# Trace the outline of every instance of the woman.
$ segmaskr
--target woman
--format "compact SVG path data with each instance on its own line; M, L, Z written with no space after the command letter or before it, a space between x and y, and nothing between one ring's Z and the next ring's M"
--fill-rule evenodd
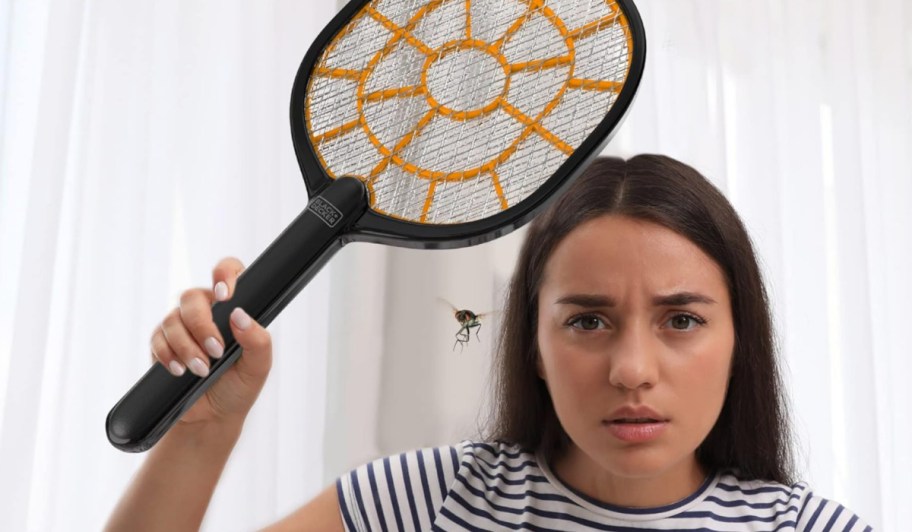
M794 481L785 400L775 356L768 302L752 246L740 219L722 194L694 169L664 156L642 155L628 160L600 158L530 226L510 288L498 353L497 408L489 433L483 439L376 460L347 474L305 506L266 530L496 529L605 530L870 530L851 510L814 495L806 484ZM161 527L170 530L198 528L219 475L269 371L272 351L269 334L237 308L232 314L232 331L245 351L241 358L155 447L109 521L109 530ZM213 298L228 299L242 266L236 259L225 259L214 269L215 290L188 290L152 337L153 357L179 374L185 366L205 376L208 357L220 355L220 338L209 313Z

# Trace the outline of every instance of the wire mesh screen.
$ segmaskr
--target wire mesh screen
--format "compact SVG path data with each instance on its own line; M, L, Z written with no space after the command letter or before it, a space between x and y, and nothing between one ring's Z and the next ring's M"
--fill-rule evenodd
M326 47L311 74L305 104L305 115L310 141L329 176L357 176L368 185L372 210L392 217L427 224L462 223L486 218L522 201L546 181L602 121L615 102L627 76L633 47L626 18L615 2L597 0L374 0L363 7Z

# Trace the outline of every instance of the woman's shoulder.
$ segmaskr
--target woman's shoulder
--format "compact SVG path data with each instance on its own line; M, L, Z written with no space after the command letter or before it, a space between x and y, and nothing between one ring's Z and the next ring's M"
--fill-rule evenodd
M371 460L340 476L335 483L346 530L371 530L385 527L427 529L437 518L437 512L447 498L453 485L468 475L476 475L509 477L534 464L534 455L512 444L501 442L463 440L455 444L423 447Z
M807 482L799 481L788 485L773 481L744 478L737 471L729 470L720 473L712 494L706 499L731 509L740 508L747 513L754 514L762 512L783 517L789 517L794 524L796 530L809 531L826 530L859 532L873 530L858 515L840 503L817 494L811 488Z
M507 485L518 485L528 483L546 483L547 479L539 465L536 453L513 443L497 441L480 441L464 440L458 443L460 459L460 474L467 478L474 477L486 486L492 483L503 483Z
M534 452L523 448L515 443L496 441L463 440L455 445L461 455L472 460L483 460L489 462L493 461L504 462L509 462L518 461L522 462L535 461L536 457Z

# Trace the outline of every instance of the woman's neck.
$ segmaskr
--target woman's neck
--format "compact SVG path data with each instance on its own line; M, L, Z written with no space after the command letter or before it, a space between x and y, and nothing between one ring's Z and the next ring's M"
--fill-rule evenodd
M706 479L706 474L693 455L686 459L657 474L647 475L626 475L606 470L573 444L551 463L551 469L560 480L574 489L594 499L613 505L634 508L645 508L665 506L679 501L693 494Z

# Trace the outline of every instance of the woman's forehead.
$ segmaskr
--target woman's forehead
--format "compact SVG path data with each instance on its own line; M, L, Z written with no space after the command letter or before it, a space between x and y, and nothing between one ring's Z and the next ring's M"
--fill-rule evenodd
M617 215L604 215L579 225L560 242L546 262L542 290L549 286L563 291L588 290L603 293L639 289L653 292L657 295L674 291L704 291L719 295L727 290L723 273L718 264L695 244L679 233L654 222Z

